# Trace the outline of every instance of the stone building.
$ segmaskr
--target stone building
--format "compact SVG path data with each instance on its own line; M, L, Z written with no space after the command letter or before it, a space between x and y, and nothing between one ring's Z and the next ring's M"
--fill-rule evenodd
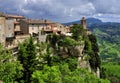
M7 32L6 36L7 35L6 37L12 37L18 34L18 32L19 34L21 30L20 29L20 25L19 20L24 19L25 19L25 17L18 15L5 14L6 20L6 26L7 24L6 29L6 34Z
M63 25L62 25L58 23L54 23L48 20L37 20L27 19L23 19L25 20L20 20L20 24L21 30L23 34L29 34L34 35L32 34L37 34L41 31L42 31L47 34L50 33L59 32L63 29Z
M65 26L57 22L55 23L53 23L53 30L55 30L55 29L64 34L70 32L69 27L67 26Z
M39 37L39 40L44 40L45 42L46 34L53 33L59 34L61 33L65 33L69 32L69 27L68 27L56 22L52 22L48 20L45 20L41 19L43 20L31 19L25 19L25 17L24 16L16 15L8 14L0 13L0 42L4 44L3 45L7 48L9 48L19 45L17 44L23 41L27 38L31 36L29 35L36 37L36 36Z
M16 46L14 45L19 43L14 41L16 40L16 35L19 35L17 34L21 32L20 28L20 24L19 21L20 19L24 19L24 17L22 16L16 15L12 15L8 14L0 13L0 43L2 43L6 48L10 48Z
M30 35L35 37L39 39L40 42L45 42L46 41L46 37L47 35L45 34L53 33L53 27L54 27L52 22L48 20L40 20L26 19L22 19L24 20L20 20L20 23L21 33L25 35L26 33L26 35L29 34L27 35L31 34Z
M6 40L5 33L5 28L6 26L5 21L5 17L2 12L1 14L0 12L0 43L4 45L5 47L5 38Z
M52 27L50 25L43 20L37 20L27 19L23 19L25 20L20 20L20 25L22 33L23 34L29 34L33 35L34 34L38 34L39 31L44 29L45 30L49 29Z
M5 26L6 40L6 46L7 48L16 46L17 42L15 42L16 35L20 34L18 35L20 35L21 30L20 29L20 25L19 20L26 18L25 17L18 15L4 14L5 18L5 22L6 28Z

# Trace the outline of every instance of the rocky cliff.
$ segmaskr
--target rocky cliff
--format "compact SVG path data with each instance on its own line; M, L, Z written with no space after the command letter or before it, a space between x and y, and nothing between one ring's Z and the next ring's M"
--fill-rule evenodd
M57 55L63 58L64 59L65 59L71 56L74 57L76 57L78 59L77 63L77 67L80 68L88 69L88 71L92 73L98 77L100 77L100 72L99 70L100 66L98 52L98 48L96 42L95 36L89 35L90 36L86 35L84 37L80 36L78 40L76 40L72 37L68 37L63 35L59 35L53 34L54 35L49 35L49 38L50 42L49 40L50 45L52 48L54 52L53 56L54 55Z

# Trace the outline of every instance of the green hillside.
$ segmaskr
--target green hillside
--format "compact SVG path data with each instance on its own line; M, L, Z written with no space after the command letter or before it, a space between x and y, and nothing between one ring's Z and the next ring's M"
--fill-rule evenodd
M93 33L97 36L99 48L100 48L100 55L103 61L111 61L109 62L114 61L115 61L119 62L120 58L120 33L119 35L120 31L119 32L120 28L119 27L117 28L95 28L93 29Z
M99 25L95 24L91 25L93 26L88 26L92 28L90 28L96 36L97 38L100 51L99 53L101 57L102 61L103 65L102 63L103 69L102 69L105 73L104 72L105 76L105 77L111 81L111 83L120 83L120 72L119 74L120 68L120 24L118 23L103 23Z

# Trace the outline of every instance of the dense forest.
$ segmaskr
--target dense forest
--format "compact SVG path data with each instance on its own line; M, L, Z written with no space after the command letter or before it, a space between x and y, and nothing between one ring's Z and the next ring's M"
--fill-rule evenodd
M108 66L107 65L101 66L101 61L98 52L100 51L99 50L96 37L94 35L90 34L91 35L86 35L86 32L81 25L76 24L71 27L72 36L70 37L63 35L49 34L47 37L47 38L46 42L40 42L34 43L34 38L31 37L23 42L24 43L20 43L18 47L18 54L15 56L12 55L12 51L5 49L0 43L0 80L4 82L5 83L110 83L110 81L106 79L107 77L106 73L110 72L108 71L103 70L108 68ZM97 71L97 68L100 68L101 74L101 78L96 77L93 73L88 71L89 70L81 67L78 67L78 56L77 50L74 50L75 46L79 46L80 45L84 45L83 51L82 55L87 57L85 59L89 64L90 66L93 71ZM63 52L60 52L61 47L67 54L67 55L68 56L64 57ZM108 78L111 79L113 78Z

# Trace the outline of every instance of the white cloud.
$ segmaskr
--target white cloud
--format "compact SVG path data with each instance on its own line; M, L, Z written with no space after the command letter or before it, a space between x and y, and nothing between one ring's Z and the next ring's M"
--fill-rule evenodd
M118 19L116 18L119 17L120 12L119 7L120 9L120 1L116 0L74 0L76 1L70 0L0 0L0 11L9 13L13 13L25 15L26 17L33 18L44 18L61 22L71 21L73 20L77 20L81 18L83 16L89 17L93 17L102 18L103 20L108 19L110 20L114 18L114 19Z

